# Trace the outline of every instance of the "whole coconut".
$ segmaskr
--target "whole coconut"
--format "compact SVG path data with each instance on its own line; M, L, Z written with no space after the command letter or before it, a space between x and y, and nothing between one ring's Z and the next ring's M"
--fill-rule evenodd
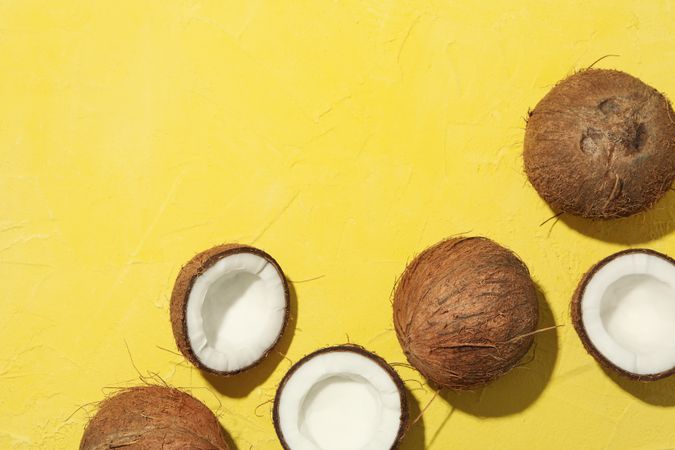
M540 195L554 210L593 219L608 219L628 216L648 209L664 195L675 180L675 115L669 102L661 93L636 78L621 71L589 69L577 73L557 84L537 105L531 113L527 125L524 146L524 163L527 176Z
M87 426L80 444L80 450L99 450L117 448L136 450L164 449L169 450L189 449L196 450L229 450L219 423L213 413L203 404L188 394L176 389L162 386L142 386L124 390L101 403L97 413Z
M538 319L538 304L536 288L525 265L514 253L486 238L470 237L444 240L422 252L409 264L395 289L393 306L395 330L408 361L427 378L442 387L453 389L469 389L491 382L514 367L530 348Z

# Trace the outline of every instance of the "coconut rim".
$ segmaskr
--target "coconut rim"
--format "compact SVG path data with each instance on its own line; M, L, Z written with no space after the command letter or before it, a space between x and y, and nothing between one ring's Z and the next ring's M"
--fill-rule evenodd
M280 425L279 408L282 393L287 383L290 379L301 366L313 358L322 354L334 352L350 352L358 354L365 357L374 362L390 377L396 386L400 397L401 414L399 420L399 429L390 450L398 448L408 429L409 415L409 409L407 401L406 390L404 383L396 371L383 358L376 354L367 350L363 347L355 344L343 344L339 345L326 347L315 351L303 357L290 368L281 381L276 390L272 413L274 428L280 443L285 450L292 450L287 444Z
M262 362L279 342L284 333L288 323L290 314L290 291L287 278L277 261L268 253L258 248L249 245L232 243L234 244L224 244L212 247L197 254L184 264L178 274L172 295L172 302L171 309L173 309L174 301L178 302L175 306L180 308L180 324L182 336L179 338L185 340L185 351L189 354L185 355L198 369L214 374L227 377L239 374L256 366ZM232 371L221 371L206 366L197 356L191 346L188 337L186 310L190 293L197 278L223 258L240 253L251 253L264 259L274 267L282 281L285 303L284 314L281 328L277 337L259 358L248 365ZM202 255L210 252L214 252L207 257L206 261L200 265L189 275L189 279L186 289L182 293L178 281L188 266ZM178 340L178 336L173 336Z
M608 368L630 379L637 381L654 381L666 378L675 374L675 366L668 370L652 374L637 374L618 367L607 358L595 347L587 333L583 324L581 307L583 298L587 284L600 269L616 258L628 254L641 253L661 258L668 262L675 267L675 259L667 255L651 249L642 248L623 250L609 255L595 264L584 274L576 288L571 304L571 316L573 325L583 345L589 354L600 363L603 368Z

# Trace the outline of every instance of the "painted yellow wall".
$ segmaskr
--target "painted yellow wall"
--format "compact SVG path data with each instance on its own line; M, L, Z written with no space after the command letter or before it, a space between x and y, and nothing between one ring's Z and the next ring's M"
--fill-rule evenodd
M448 235L464 232L489 236L520 253L548 298L541 324L561 324L559 331L541 334L527 363L483 391L436 399L404 444L409 449L522 449L662 449L675 447L675 379L643 387L613 380L585 353L568 319L568 301L581 274L596 260L627 246L645 246L675 254L675 191L646 215L601 225L572 219L538 226L553 214L527 182L521 168L524 116L556 81L610 53L598 66L624 69L675 98L674 2L436 1L134 1L0 1L0 385L0 448L75 449L94 402L117 387L139 383L131 358L142 375L153 372L171 384L189 389L215 411L241 449L279 449L269 416L271 399L290 362L277 355L249 374L223 381L206 378L177 357L168 319L168 298L179 267L195 253L217 243L235 241L261 246L277 258L295 284L298 317L280 347L294 361L316 348L349 340L372 349L393 363L404 360L392 329L389 295L396 277L416 252ZM433 396L415 371L398 368L420 406Z

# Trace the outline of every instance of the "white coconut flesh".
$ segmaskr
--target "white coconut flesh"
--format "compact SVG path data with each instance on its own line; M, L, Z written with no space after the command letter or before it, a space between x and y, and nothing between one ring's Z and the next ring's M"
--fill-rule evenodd
M207 367L215 371L232 372L246 368L259 361L275 343L282 331L287 307L283 276L271 262L256 253L241 252L225 256L196 278L189 294L186 309L187 332L191 348L199 361Z
M307 360L292 373L279 394L277 417L279 429L288 447L293 450L377 450L390 449L396 441L402 421L401 393L389 373L373 360L359 353L347 351L329 351L317 355Z
M675 265L660 256L642 252L630 252L616 257L597 270L587 284L581 298L582 323L588 337L595 348L616 367L637 375L657 374L675 368Z

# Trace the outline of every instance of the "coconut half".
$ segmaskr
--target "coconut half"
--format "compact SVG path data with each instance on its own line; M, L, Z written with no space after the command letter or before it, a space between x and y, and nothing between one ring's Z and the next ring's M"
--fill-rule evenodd
M589 69L574 74L556 85L532 110L527 123L524 145L524 166L529 180L540 195L554 210L593 219L607 219L629 216L648 209L663 197L675 180L675 115L669 102L663 94L634 77L621 71Z
M574 295L571 312L575 328L588 352L602 365L631 378L643 381L650 381L666 377L675 373L675 260L666 255L647 249L632 249L613 254L596 264L583 277Z
M478 237L462 237L442 241L422 252L406 268L395 289L393 302L394 324L398 339L409 362L427 378L443 387L453 389L470 389L489 383L511 370L529 350L538 321L538 302L536 288L524 263L511 251L486 238Z
M408 411L403 382L394 370L381 358L358 346L343 345L321 349L303 358L290 369L283 379L277 391L273 411L273 418L276 432L283 447L288 450L381 450L397 448L404 434L408 419Z
M283 272L275 260L268 254L257 248L235 244L216 246L198 254L181 269L174 286L171 301L171 319L174 336L178 347L185 357L202 370L223 375L233 375L256 365L270 352L282 335L289 313L289 288Z
M163 449L168 450L182 450L186 449L205 450L229 450L221 426L213 413L202 403L188 394L177 389L163 386L142 386L124 390L100 403L98 411L86 428L80 444L80 450L128 449L145 450Z

